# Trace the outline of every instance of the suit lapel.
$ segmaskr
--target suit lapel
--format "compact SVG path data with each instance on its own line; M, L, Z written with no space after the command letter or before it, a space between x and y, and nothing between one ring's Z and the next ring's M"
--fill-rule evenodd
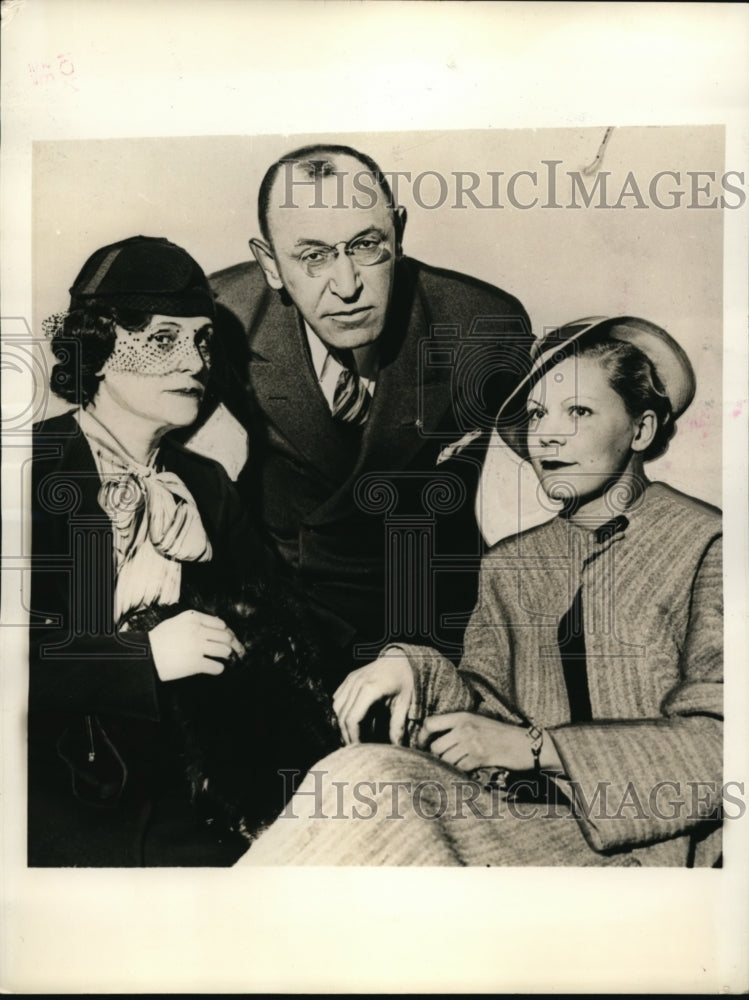
M453 366L430 366L427 355L431 341L429 307L420 295L416 281L409 274L403 288L399 289L392 311L394 319L385 332L384 355L369 420L365 430L359 462L354 470L355 475L366 469L392 468L395 455L398 467L406 466L415 451L424 445L425 439L434 433L450 401L449 389Z
M336 515L342 503L350 504L351 484L364 473L381 469L392 471L405 467L437 427L451 405L452 364L430 365L426 355L431 339L429 306L421 294L416 270L408 258L399 261L387 325L381 339L381 361L372 408L362 438L358 458L352 468L348 433L331 418L329 408L318 385L309 353L303 324L294 305L285 303L280 295L266 289L252 315L241 317L249 323L250 379L253 392L271 427L298 451L301 457L337 489L309 520L319 522ZM236 310L239 303L226 302Z
M67 629L75 619L77 627L112 626L112 606L103 606L104 596L114 594L114 569L111 521L97 501L101 483L90 447L72 414L68 413L43 423L34 439L34 494L32 498L33 525L32 549L35 569L45 571L32 574L32 591L39 594L40 607L59 608ZM32 611L31 625L44 623L46 612Z
M332 420L329 408L317 382L309 352L303 325L295 308L284 304L277 294L269 297L266 309L250 338L251 353L250 376L253 391L268 420L321 475L337 485L351 466L350 452L346 446L346 428L341 428Z
M365 427L358 459L350 474L335 493L309 519L311 523L321 523L337 514L342 504L351 505L351 488L355 481L370 471L396 472L407 465L416 451L423 447L427 438L434 434L451 402L450 383L453 366L431 366L426 363L431 321L427 305L419 293L418 284L404 260L394 294L388 324L382 339L381 364L371 410Z
M111 527L110 520L98 502L98 498L101 482L89 444L72 412L61 416L54 426L54 434L37 447L37 455L41 456L41 451L50 448L49 454L58 453L59 459L53 475L62 480L69 478L74 482L79 492L80 501L75 509L63 515L67 520L71 517L82 517L100 519L103 526Z

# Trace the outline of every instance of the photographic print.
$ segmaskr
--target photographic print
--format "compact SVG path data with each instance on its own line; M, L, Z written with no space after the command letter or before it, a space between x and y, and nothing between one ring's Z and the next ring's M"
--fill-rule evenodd
M694 898L722 899L747 877L738 846L746 805L740 725L747 706L742 664L741 506L745 473L745 283L736 280L747 192L741 147L730 117L621 114L484 122L452 112L437 120L341 115L334 129L313 115L256 115L250 128L189 117L192 95L176 123L155 115L147 128L111 127L104 112L23 133L24 211L10 234L29 266L6 265L3 288L14 286L2 344L14 408L4 420L4 650L24 667L6 686L12 724L10 794L24 822L9 833L10 880L30 929L54 922L65 897L95 915L103 886L124 913L171 926L164 952L144 956L138 975L97 973L106 988L351 987L350 961L289 979L259 947L295 895L310 901L320 931L340 923L339 892L367 899L348 929L370 927L395 958L359 988L432 984L381 920L405 894L426 950L434 947L429 901L443 894L473 930L469 953L504 926L526 946L536 899L567 899L554 918L591 933L596 899L615 888L639 949L638 912L661 926L667 902L686 924L648 951L647 973L625 979L629 990L668 985L702 931ZM62 32L55 52L19 62L7 86L81 114L92 90L71 34ZM268 908L250 917L252 944L209 933L184 965L184 935L214 925L249 892ZM580 986L577 969L531 976L479 964L461 988ZM324 77L295 68L282 91L292 108L302 85ZM595 987L623 938L611 938L583 986ZM17 967L36 989L46 981L21 947ZM108 953L114 911L92 931ZM253 4L257 27L287 23ZM712 965L710 975L740 975L736 962ZM366 59L360 70L370 82L385 71ZM72 987L85 972L78 963L65 971Z

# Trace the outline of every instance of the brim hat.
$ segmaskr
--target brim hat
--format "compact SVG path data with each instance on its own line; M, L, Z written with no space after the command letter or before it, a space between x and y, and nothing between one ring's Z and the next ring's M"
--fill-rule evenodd
M215 316L214 298L205 274L195 260L182 248L161 237L135 236L98 249L90 256L70 289L71 310L96 304L133 309L152 314L179 316Z
M608 340L616 340L631 344L648 358L669 400L674 420L686 410L694 398L696 382L692 366L684 350L665 330L644 319L630 316L614 317L587 317L561 326L533 344L531 351L532 368L503 403L497 416L497 430L504 440L523 458L527 457L525 438L525 402L531 389L551 368L590 344Z

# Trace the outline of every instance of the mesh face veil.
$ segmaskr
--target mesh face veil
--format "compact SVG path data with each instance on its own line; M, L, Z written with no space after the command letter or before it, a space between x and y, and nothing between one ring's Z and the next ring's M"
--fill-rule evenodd
M213 329L208 319L185 319L155 316L143 331L130 331L118 326L115 347L107 362L107 367L110 371L148 376L161 376L197 365L209 369L211 365L211 341Z

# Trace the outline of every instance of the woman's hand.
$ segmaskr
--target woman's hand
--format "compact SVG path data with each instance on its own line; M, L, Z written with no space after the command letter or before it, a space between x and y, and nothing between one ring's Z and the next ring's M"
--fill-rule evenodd
M456 712L427 717L422 727L419 742L422 749L427 749L447 763L463 771L468 771L487 766L503 767L511 771L528 770L535 766L528 731L525 727L506 723L470 712ZM558 758L550 740L544 740L544 747L550 745L546 760L542 760L543 766L552 765Z
M361 724L373 706L380 701L386 701L390 710L389 737L392 744L402 744L404 739L408 712L411 703L414 687L412 668L405 654L395 649L384 654L377 660L350 673L335 692L333 704L340 726L344 742L348 744L360 742Z
M165 621L149 631L148 636L157 673L162 681L169 681L200 673L218 675L225 669L221 660L228 660L233 652L240 656L244 653L244 649L232 631L220 618L189 609Z

